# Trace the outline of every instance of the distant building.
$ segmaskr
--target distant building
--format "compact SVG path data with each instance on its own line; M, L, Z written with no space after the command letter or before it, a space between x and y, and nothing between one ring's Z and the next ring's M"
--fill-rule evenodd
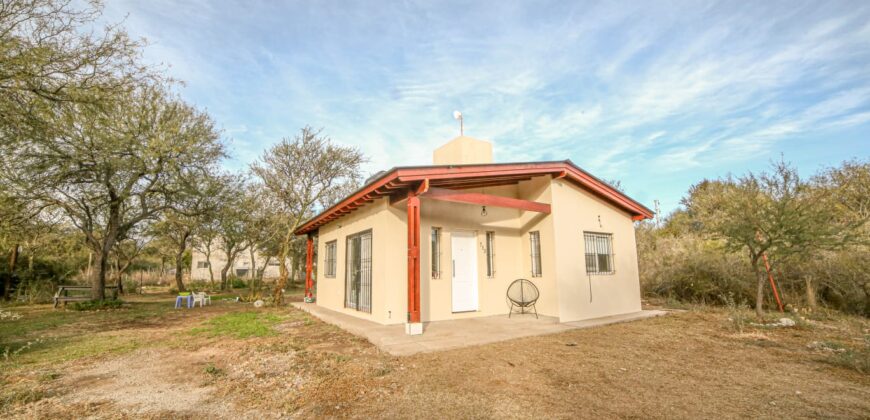
M220 280L220 273L227 260L225 253L217 247L213 248L210 259L207 259L205 253L195 249L192 253L191 276L191 280L204 280L206 281L210 279L209 270L211 269L216 280ZM255 275L254 268L249 251L243 251L236 258L227 275L242 278L250 279ZM263 274L263 279L277 278L279 275L279 261L275 258L270 258ZM266 258L258 253L255 253L256 269L260 271L266 263Z

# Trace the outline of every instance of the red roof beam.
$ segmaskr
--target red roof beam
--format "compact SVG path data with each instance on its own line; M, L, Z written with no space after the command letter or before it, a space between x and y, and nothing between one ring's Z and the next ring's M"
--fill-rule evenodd
M498 207L512 208L527 211L532 211L548 214L552 211L550 204L532 201L500 196L478 193L472 193L446 189L434 187L430 187L428 192L420 197L431 199L480 205Z

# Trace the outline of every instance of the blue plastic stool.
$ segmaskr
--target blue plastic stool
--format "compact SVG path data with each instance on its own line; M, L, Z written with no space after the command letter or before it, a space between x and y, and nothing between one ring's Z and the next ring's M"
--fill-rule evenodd
M177 296L175 306L176 309L180 307L181 307L182 298L186 300L187 306L188 308L192 308L193 298L192 300L193 295L188 295L186 296Z

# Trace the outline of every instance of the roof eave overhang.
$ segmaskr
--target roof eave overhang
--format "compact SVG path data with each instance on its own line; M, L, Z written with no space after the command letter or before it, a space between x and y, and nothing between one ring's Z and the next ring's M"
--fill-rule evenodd
M352 212L376 199L393 195L405 191L411 186L428 179L431 182L457 182L461 180L479 180L481 185L497 185L500 181L506 184L515 183L527 177L549 175L567 180L595 194L630 214L633 220L640 220L652 218L653 212L641 204L575 165L570 160L564 161L496 164L405 167L392 168L336 204L303 223L294 233L300 235L312 232L321 226ZM472 181L459 187L474 188L476 183Z

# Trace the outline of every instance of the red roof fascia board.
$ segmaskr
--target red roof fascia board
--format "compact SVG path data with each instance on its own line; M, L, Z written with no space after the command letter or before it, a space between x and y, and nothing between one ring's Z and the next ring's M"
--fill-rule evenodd
M486 185L492 185L500 180L506 183L513 183L524 176L544 175L551 174L558 178L566 179L613 203L632 214L632 220L641 220L653 217L653 212L576 166L570 160L556 162L540 162L497 164L439 166L404 167L393 168L346 198L307 221L294 232L298 234L305 234L359 207L363 204L408 188L426 180L434 185L444 183L445 180L460 180L474 178L486 178Z

